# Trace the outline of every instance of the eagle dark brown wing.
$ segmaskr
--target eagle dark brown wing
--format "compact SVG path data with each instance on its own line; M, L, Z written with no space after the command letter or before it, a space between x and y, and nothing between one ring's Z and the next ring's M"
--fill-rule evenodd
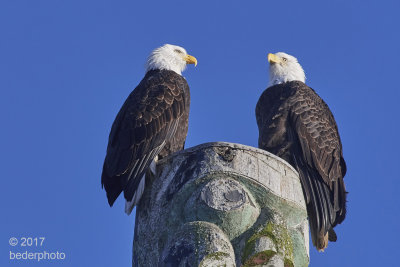
M328 243L328 236L330 241L336 241L336 235L332 228L342 222L346 213L346 194L343 179L346 172L346 167L342 152L342 147L336 123L332 114L325 102L310 88L302 82L295 81L269 87L263 94L257 104L256 114L260 132L259 147L278 155L290 163L299 173L303 188L304 195L306 199L312 237L314 245L320 250L324 249Z
M153 70L148 72L140 83L128 97L119 112L112 126L102 173L102 184L106 189L108 201L111 206L122 191L129 202L135 193L141 179L154 159L163 149L166 145L171 146L172 139L175 148L183 148L187 131L187 119L189 112L189 88L185 79L173 71L163 70ZM177 140L173 139L178 132L181 138Z

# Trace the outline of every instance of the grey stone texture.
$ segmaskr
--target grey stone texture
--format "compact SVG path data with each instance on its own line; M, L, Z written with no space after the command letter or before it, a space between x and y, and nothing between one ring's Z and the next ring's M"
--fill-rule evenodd
M147 177L146 188L141 201L137 207L133 251L133 266L273 266L298 267L309 266L309 237L306 207L298 174L290 165L281 159L263 150L238 144L216 142L203 144L174 154L158 162L156 175Z

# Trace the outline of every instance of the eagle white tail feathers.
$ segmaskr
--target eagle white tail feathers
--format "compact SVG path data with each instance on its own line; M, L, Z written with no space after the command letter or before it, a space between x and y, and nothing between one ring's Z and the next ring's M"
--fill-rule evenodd
M156 174L156 163L158 160L158 154L153 160L150 165L149 168L149 169L153 176L157 175Z
M125 213L128 215L130 215L133 209L139 202L142 196L144 191L145 185L146 174L144 174L141 179L140 181L137 189L133 196L132 200L130 201L126 201L125 206ZM149 166L149 169L152 175L155 176L156 174L156 163L158 160L158 156L156 156Z
M141 198L144 191L145 183L145 177L146 175L144 174L141 179L137 189L133 196L132 200L131 201L127 201L126 199L125 208L125 212L128 216L132 212L133 208L137 205Z
M318 237L315 239L317 239L315 244L314 244L319 252L325 252L323 251L327 248L329 241L329 235L327 232L324 236L322 233L319 233Z

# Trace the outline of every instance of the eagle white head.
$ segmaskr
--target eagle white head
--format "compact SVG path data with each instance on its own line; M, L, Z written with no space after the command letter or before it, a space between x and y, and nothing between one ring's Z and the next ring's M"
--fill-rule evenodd
M162 70L170 70L175 72L181 75L182 71L185 70L187 64L193 64L197 65L197 59L190 55L188 55L185 49L179 46L168 44L162 46L153 50L148 59L146 65L146 72L157 69Z
M270 64L269 67L269 74L270 78L269 85L270 86L291 81L300 81L304 83L306 78L304 71L300 64L298 62L296 58L288 54L281 52L274 54L268 54L268 60Z

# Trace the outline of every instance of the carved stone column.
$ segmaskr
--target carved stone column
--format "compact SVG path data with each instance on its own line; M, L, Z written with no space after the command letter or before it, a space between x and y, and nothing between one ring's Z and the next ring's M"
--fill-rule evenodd
M309 266L309 237L306 207L298 174L289 164L277 157L263 150L238 144L217 142L203 144L177 153L159 162L157 166L157 175L151 181L147 181L145 192L137 208L133 252L133 266L283 266Z

